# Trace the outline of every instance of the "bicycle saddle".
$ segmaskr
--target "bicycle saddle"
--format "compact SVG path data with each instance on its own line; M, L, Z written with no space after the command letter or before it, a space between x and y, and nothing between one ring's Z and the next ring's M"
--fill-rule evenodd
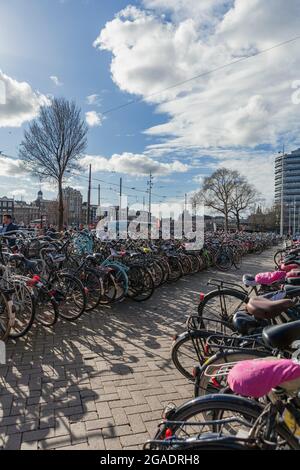
M258 321L253 317L243 311L239 311L234 314L233 319L233 325L236 330L241 334L243 335L247 335L249 334L261 326L266 326L261 324L263 323Z
M277 325L264 328L262 335L264 341L269 347L280 349L278 350L283 350L291 346L293 342L300 339L300 320L280 325Z
M245 286L246 285L248 287L252 286L256 286L257 284L257 282L255 280L255 276L254 276L250 274L244 274L242 279Z
M252 315L256 318L265 319L272 319L284 312L288 309L294 306L294 302L289 299L278 300L274 301L267 299L263 297L256 297L250 299L246 306L248 313Z
M96 255L89 255L87 256L86 257L86 261L89 261L93 263L93 264L97 264L98 261Z
M286 295L294 297L299 296L300 296L300 286L295 286L290 284L286 284L284 287L284 291L286 292Z

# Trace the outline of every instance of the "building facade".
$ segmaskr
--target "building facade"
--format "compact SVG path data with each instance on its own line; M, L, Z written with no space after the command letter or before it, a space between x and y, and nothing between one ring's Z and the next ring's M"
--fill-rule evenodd
M2 218L4 214L10 214L13 218L14 216L14 199L12 198L3 197L1 198L0 199L0 216L1 218L0 223L2 223Z
M24 201L15 201L14 204L14 218L16 222L17 223L21 225L28 225L32 223L32 222L40 217L40 214L39 207L34 203L29 204Z
M91 204L90 207L90 218L89 223L92 224L96 224L99 219L99 215L97 215L98 206L93 204ZM87 202L84 202L81 207L81 222L85 224L87 223Z
M70 187L66 187L68 188L63 189L64 213L64 223L67 225L74 225L78 226L81 222L82 216L82 195L80 191Z
M58 202L55 200L46 200L43 198L43 194L41 190L38 192L38 196L35 202L35 204L39 209L39 215L38 219L42 218L43 222L43 224L48 224L57 225L58 219Z
M281 202L283 201L283 225L284 233L288 233L292 234L300 231L300 148L290 153L278 155L275 160L275 204L281 206Z

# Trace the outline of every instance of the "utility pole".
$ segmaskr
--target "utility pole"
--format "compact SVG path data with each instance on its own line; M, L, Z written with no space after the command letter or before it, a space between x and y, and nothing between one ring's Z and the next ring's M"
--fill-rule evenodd
M284 175L284 154L285 150L284 145L283 143L282 154L282 164L281 169L282 173L281 178L281 206L280 225L280 235L282 238L284 231L284 199L283 195Z
M152 196L153 179L152 172L150 172L150 175L149 180L147 183L147 184L149 188L148 190L149 194L149 198L148 215L148 238L150 241L151 237L151 222L152 218L151 214Z
M295 235L296 231L296 199L294 196L294 213L293 228L293 235Z
M120 235L120 219L122 216L121 210L122 202L122 178L120 178L119 193L119 204L117 220L117 239L119 239Z
M90 223L90 215L91 209L90 211L91 199L91 163L89 166L89 183L88 190L87 207L87 214L86 221L88 227Z
M101 188L99 183L98 185L98 205L99 209L101 205Z
M119 197L119 203L120 215L121 215L122 199L122 178L121 176L120 181Z

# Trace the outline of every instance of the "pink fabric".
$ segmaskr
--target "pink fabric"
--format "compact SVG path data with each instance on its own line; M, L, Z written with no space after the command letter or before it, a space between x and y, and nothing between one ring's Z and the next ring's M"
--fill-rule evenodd
M286 264L281 264L280 270L281 269L283 271L288 272L292 270L293 269L299 269L299 265L295 264L285 265Z
M285 279L286 273L285 271L275 271L273 272L267 272L259 273L255 276L255 280L258 284L265 285L270 285L273 283L282 281Z
M291 360L289 359L257 359L253 360L247 360L238 362L230 371L228 375L228 385L234 392L244 396L257 398L264 396L269 393L271 389L287 381L291 381L300 377L300 366Z

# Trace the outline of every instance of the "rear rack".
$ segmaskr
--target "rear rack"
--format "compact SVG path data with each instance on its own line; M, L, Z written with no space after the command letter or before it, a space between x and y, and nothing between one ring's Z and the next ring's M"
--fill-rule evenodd
M233 361L235 362L230 362L214 363L210 365L205 366L203 371L202 371L204 376L214 378L219 377L223 377L228 375L230 371L236 364L240 363L240 361ZM229 353L234 352L235 350L239 351L242 349L236 348L229 348L224 354L225 358L226 356L226 352ZM243 351L245 353L253 354L253 349L244 348ZM258 359L256 360L263 359L258 357L254 360ZM269 355L272 355L271 351Z
M233 336L218 334L209 337L206 341L206 345L212 350L216 349L218 351L226 350L230 349L232 351L246 351L256 349L256 350L262 347L265 351L266 345L262 342L261 335L245 336L242 337L238 336Z
M211 285L216 287L219 289L220 289L227 286L230 287L231 287L240 292L241 291L246 294L248 294L248 292L244 287L239 284L233 282L221 280L222 279L211 278L207 283L207 285Z

